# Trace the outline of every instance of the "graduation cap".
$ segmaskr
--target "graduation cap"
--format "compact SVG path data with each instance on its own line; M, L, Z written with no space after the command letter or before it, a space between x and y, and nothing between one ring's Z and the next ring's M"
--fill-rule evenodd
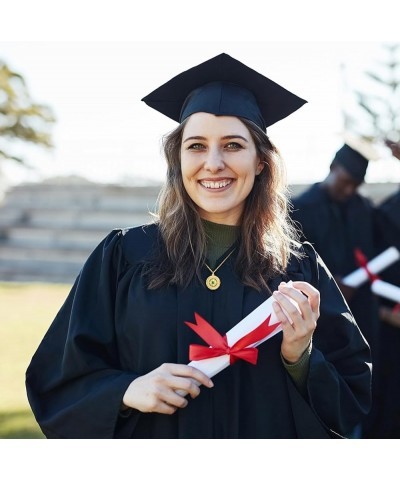
M170 118L180 123L190 115L197 112L204 112L220 115L236 116L245 118L252 121L264 130L269 126L288 116L307 102L261 74L235 59L225 53L223 53L206 61L179 74L146 96L142 99L146 104Z
M370 161L376 160L379 157L376 151L370 142L366 141L359 137L348 134L344 136L345 143L336 153L333 161L343 166L344 169L357 181L361 183L363 182Z

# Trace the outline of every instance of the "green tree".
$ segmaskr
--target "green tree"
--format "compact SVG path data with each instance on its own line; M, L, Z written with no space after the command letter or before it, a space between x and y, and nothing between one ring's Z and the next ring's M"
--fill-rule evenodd
M382 44L381 49L382 53L371 69L365 71L365 86L361 89L353 90L351 94L355 95L356 107L350 115L345 106L343 110L345 129L357 133L366 140L373 142L400 142L400 44Z
M8 67L7 64L0 60L0 159L11 159L27 166L26 160L19 155L16 156L12 151L12 143L21 142L33 144L41 146L45 148L52 148L51 127L55 120L54 114L48 106L36 103L32 99L27 88L24 78L19 74Z

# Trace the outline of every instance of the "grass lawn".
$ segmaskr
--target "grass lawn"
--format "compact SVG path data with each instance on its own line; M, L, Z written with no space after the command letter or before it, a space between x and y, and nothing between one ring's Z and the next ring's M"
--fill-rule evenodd
M40 341L69 292L71 285L48 284L34 283L29 284L11 283L0 283L0 434L0 438L44 438L37 424L31 411L26 397L25 384L25 372L30 360Z

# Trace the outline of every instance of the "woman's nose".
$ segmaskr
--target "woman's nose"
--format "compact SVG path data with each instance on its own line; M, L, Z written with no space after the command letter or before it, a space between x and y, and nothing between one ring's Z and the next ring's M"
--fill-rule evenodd
M212 173L217 172L222 170L226 167L225 166L223 158L223 152L222 152L217 148L210 148L207 154L205 161L204 168Z

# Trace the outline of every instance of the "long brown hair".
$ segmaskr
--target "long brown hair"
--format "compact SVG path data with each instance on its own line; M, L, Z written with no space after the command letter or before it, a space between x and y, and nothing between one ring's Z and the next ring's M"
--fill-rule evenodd
M258 290L268 289L267 281L271 276L284 271L290 255L300 256L297 249L299 245L297 231L288 217L288 194L284 166L278 150L270 141L266 133L249 120L240 118L249 131L255 143L258 156L265 166L255 180L254 185L245 202L245 206L242 216L235 268L243 283ZM203 225L195 204L185 190L182 179L180 153L182 136L186 120L180 126L163 138L164 153L167 161L167 177L158 199L157 221L162 239L158 256L147 266L146 273L149 278L149 288L156 288L169 284L186 285L196 276L201 279L201 269L204 265L207 243Z

